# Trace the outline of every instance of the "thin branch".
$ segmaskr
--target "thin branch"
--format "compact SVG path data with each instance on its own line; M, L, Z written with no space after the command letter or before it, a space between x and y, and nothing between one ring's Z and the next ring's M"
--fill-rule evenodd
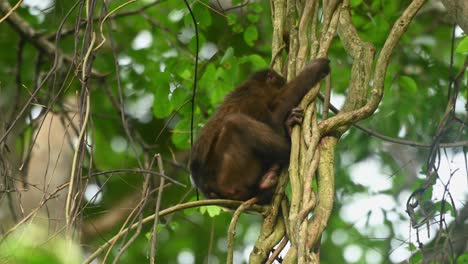
M7 12L6 13L1 19L0 17L0 24L12 14L13 14L14 11L20 6L23 1L24 0L19 0L16 5ZM7 2L6 0L3 1Z
M157 237L158 229L159 217L160 207L163 189L164 189L165 180L164 178L160 178L160 183L157 198L154 215L155 215L155 219L153 225L152 235L151 239L150 258L150 263L153 264L155 263L156 249ZM161 174L165 174L162 159L160 154L157 154L156 157L158 165L159 171Z
M110 174L132 173L140 173L156 175L164 178L168 180L173 183L182 187L187 187L186 185L174 179L167 175L156 172L151 170L139 169L115 169L117 170L112 170L96 172L91 173L88 177L93 177L101 175Z
M358 124L353 124L353 126L370 136L383 140L387 142L402 145L415 147L422 148L431 148L432 144L430 143L426 143L414 141L403 139L395 138L384 135L371 129ZM438 148L452 148L468 146L468 140L464 141L450 142L440 143ZM340 110L332 104L330 104L329 109L335 113L339 113ZM323 101L324 97L321 93L317 96Z
M230 200L214 199L212 200L205 200L190 202L182 204L177 205L166 209L159 212L159 217L161 217L172 213L190 208L203 206L214 205L223 206L231 208L239 206L243 203L239 201ZM104 244L102 245L86 259L83 263L88 264L90 263L103 252L106 248L117 240L121 237L126 234L126 231L121 231L111 238ZM250 209L260 213L263 213L266 208L258 205L252 205ZM147 217L142 220L142 224L146 224L152 222L155 218L155 214ZM139 224L134 224L128 228L132 230L136 228Z
M234 213L230 223L228 231L227 246L227 261L225 261L229 264L233 263L234 241L235 231L238 219L239 218L241 213L248 209L254 204L258 201L256 197L254 197L242 203L237 209Z
M384 84L385 77L390 58L398 42L409 26L412 20L422 6L427 0L413 0L412 2L394 24L382 49L375 68L374 81L370 99L366 105L357 110L339 114L320 123L320 129L323 134L326 134L332 131L338 127L349 125L369 116L376 110L383 96Z
M65 213L66 223L68 227L70 225L71 201L71 197L73 192L74 186L75 176L77 169L78 155L80 151L80 143L74 153L73 161L71 170L70 183L66 202ZM84 119L80 132L78 139L78 142L82 142L84 138L85 134L87 130L87 125L89 117L90 111L90 92L87 88L85 83L86 95L86 107ZM85 57L84 58L83 62L82 81L86 80L86 73L87 61L92 51L93 46L95 41L95 34L93 33L89 47Z

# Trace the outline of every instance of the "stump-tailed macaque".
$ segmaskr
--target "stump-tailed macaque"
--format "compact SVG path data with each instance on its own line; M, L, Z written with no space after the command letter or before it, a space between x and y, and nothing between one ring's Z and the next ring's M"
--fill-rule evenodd
M289 136L291 127L301 122L303 113L301 109L295 108L309 90L329 73L329 60L324 58L314 59L295 79L287 83L285 79L271 69L260 71L254 74L245 82L228 94L216 112L201 130L193 146L191 157L190 167L194 183L207 198L231 199L244 201L254 197L258 198L258 203L263 204L270 202L276 186L281 169L288 165L290 152L290 141Z

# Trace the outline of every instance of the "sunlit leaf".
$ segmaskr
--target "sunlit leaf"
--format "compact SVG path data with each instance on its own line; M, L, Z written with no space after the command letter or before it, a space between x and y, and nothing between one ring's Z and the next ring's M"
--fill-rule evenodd
M221 207L213 205L208 205L210 206L204 206L200 207L200 211L202 214L206 213L211 217L212 217L216 216L220 214L222 210L221 211Z
M169 99L170 90L170 86L169 81L171 77L168 73L162 73L157 75L157 81L154 82L156 87L154 87L155 93L154 92L153 111L154 115L158 118L162 118L166 117L171 113L173 109Z
M403 88L405 92L406 91L412 93L416 93L418 89L416 81L412 78L408 76L401 76L400 79L400 84Z
M258 35L257 28L254 26L250 26L246 28L243 34L244 40L248 46L253 46L258 37Z
M465 36L458 44L455 50L458 53L464 53L468 52L468 36Z

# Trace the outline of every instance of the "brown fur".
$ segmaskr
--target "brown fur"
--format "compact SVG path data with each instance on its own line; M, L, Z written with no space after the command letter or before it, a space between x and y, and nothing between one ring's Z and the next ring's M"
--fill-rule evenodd
M270 201L281 169L288 164L290 151L290 141L284 132L288 115L306 93L330 71L328 59L321 58L313 61L293 80L286 84L285 79L270 69L257 72L227 96L214 115L201 130L192 150L190 167L194 183L206 197L231 199L244 201L257 196L260 203L266 203ZM296 116L287 122L290 126L297 123L297 111Z

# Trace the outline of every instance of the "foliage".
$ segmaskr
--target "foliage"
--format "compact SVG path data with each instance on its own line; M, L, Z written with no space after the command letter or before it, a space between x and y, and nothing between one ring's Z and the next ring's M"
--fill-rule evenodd
M88 128L90 146L83 167L84 174L100 171L142 167L147 168L153 154L160 153L165 159L166 174L190 187L186 159L190 146L191 100L194 76L195 33L190 14L182 1L137 1L120 8L125 1L111 1L105 9L98 3L99 10L118 10L105 22L97 18L92 29L100 36L101 23L106 41L93 58L93 70L103 74L105 78L90 78L91 124ZM335 208L322 241L321 253L322 263L369 263L398 262L408 259L417 262L422 258L416 248L415 233L409 234L409 220L404 207L409 194L423 185L424 164L430 153L430 148L404 148L373 137L353 127L341 140L338 146L335 173L337 189ZM385 136L430 144L446 109L449 82L448 78L462 68L468 49L468 36L457 36L454 40L455 52L451 66L451 25L438 18L444 15L437 9L428 9L417 17L401 41L388 69L385 81L385 94L378 111L361 125ZM195 135L222 101L224 96L256 70L268 67L271 59L271 17L269 3L265 1L233 2L239 6L229 11L222 10L215 1L200 0L190 3L198 23L200 46L197 94L193 116ZM157 263L204 263L209 257L209 263L225 262L227 229L233 212L215 206L207 206L196 209L187 209L162 218L158 226ZM23 38L3 22L0 28L0 107L15 117L37 86L38 74L43 77L53 65L53 57L39 52L27 38ZM410 1L352 0L353 24L363 40L373 43L379 53L393 23ZM100 215L112 210L123 198L142 193L144 178L129 172L121 174L106 174L95 177L87 184L100 186L100 199L84 202L83 221L90 223ZM65 63L66 67L59 67L38 93L27 113L39 109L44 116L46 109L56 113L63 113L66 100L83 94L82 85L70 64ZM39 35L53 42L67 11L73 9L74 1L45 2L51 6L39 8L25 4L16 11ZM335 40L330 50L333 86L332 104L339 106L339 101L347 92L351 61L340 42ZM251 250L262 221L260 215L244 214L236 229L235 262L240 263ZM465 103L468 93L465 73L455 111L457 119L440 137L442 144L467 139ZM148 259L151 236L151 225L145 225L137 239L121 258L122 263L146 263ZM17 153L26 153L33 140L31 124L37 129L41 122L32 122L30 114L21 116L15 128ZM64 54L85 57L85 27L78 34L64 34L57 38L57 45ZM197 199L193 189L172 185L164 191L161 209ZM441 211L450 221L456 209L445 196L431 186L425 198L432 213ZM91 236L83 250L90 250L103 244L121 228L117 225L105 233ZM64 22L64 32L86 16L75 11ZM53 262L50 250L38 250L37 258L27 263ZM443 163L450 163L450 159L467 152L466 147L447 150ZM144 216L154 213L156 195L152 195L143 211ZM455 170L461 167L457 162L449 173L453 173L453 181L464 176ZM348 213L360 203L362 204L358 218ZM424 242L430 244L438 229L432 229L431 237ZM456 198L457 203L466 199L466 192ZM124 13L149 5L153 5L134 13ZM110 254L110 259L118 255L115 249ZM97 10L94 17L103 18ZM154 178L151 187L157 187Z

